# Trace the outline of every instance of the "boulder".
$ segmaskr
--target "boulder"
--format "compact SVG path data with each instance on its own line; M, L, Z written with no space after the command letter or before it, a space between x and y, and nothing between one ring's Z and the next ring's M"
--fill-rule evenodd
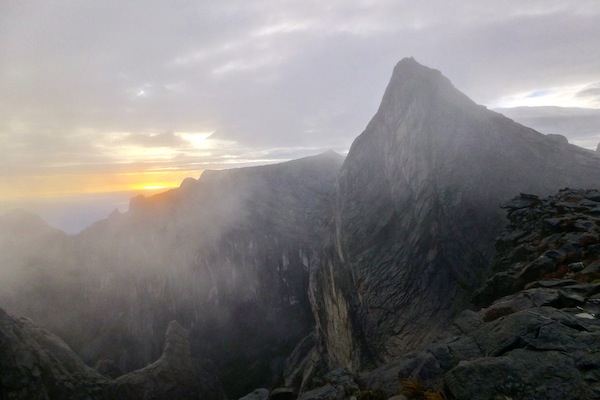
M595 389L586 384L573 359L568 356L556 351L540 353L535 351L521 350L515 350L509 356L485 358L462 362L444 376L444 382L446 394L456 400L483 400L499 398L540 399L556 400L563 399L581 399L594 398Z

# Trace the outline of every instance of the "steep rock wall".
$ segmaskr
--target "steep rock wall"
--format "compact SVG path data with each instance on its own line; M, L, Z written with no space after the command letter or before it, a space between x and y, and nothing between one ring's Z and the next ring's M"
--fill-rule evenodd
M471 293L490 274L489 261L493 253L493 243L503 224L503 218L499 204L520 192L547 194L562 187L598 187L600 183L600 157L595 153L555 140L477 105L457 90L440 72L420 65L413 59L403 59L395 68L379 109L363 133L355 140L341 170L336 189L335 213L323 262L312 272L311 285L314 312L323 349L331 364L353 368L414 348L435 338L450 321L456 311L467 304Z
M22 245L23 251L17 251L13 243L15 229L9 218L0 219L0 248L10 247L1 276L14 276L14 284L0 288L0 304L13 312L31 317L58 334L88 363L93 364L100 359L113 359L124 372L139 368L159 357L163 344L163 334L169 321L176 319L189 330L192 352L214 360L229 394L243 394L256 384L274 384L282 368L282 360L314 325L307 293L309 268L318 259L331 209L331 196L343 157L332 152L269 166L205 172L199 180L186 179L178 189L148 198L139 197L132 200L129 212L122 214L117 212L78 235L68 236L53 232L44 243L35 237Z

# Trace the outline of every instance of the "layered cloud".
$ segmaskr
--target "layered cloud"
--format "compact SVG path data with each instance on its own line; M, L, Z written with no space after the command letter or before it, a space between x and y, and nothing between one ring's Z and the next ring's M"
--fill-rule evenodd
M600 58L596 54L600 39L600 4L595 1L434 1L422 2L390 0L370 1L218 1L89 1L67 0L59 2L35 1L5 1L0 6L0 175L5 185L20 177L72 173L104 174L178 170L198 174L204 169L271 162L311 154L330 148L344 152L374 114L395 63L404 56L415 56L420 63L439 69L475 101L492 106L537 105L599 107Z
M568 138L570 142L579 146L594 150L600 142L600 109L545 107L517 107L506 109L497 109L497 111L518 122L547 134L557 134L562 135Z

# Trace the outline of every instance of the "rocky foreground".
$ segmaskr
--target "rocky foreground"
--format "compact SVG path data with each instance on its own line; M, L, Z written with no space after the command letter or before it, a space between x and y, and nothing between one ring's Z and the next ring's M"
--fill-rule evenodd
M509 224L496 241L497 253L494 264L496 272L473 297L485 306L477 311L465 310L457 317L449 330L423 349L404 354L371 371L353 374L344 369L331 370L314 383L319 386L300 394L299 399L386 399L396 395L395 400L408 399L600 399L600 310L600 192L596 190L565 190L544 199L531 195L522 194L503 206L508 212ZM260 399L259 391L250 397Z

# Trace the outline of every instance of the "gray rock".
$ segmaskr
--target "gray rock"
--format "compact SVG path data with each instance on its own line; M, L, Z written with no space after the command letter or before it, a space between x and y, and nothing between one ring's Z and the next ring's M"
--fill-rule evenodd
M298 398L298 400L340 400L345 397L343 389L339 389L328 383L327 385L305 392L301 394Z
M571 271L575 272L579 272L585 269L585 265L581 262L575 262L577 263L572 263L568 265Z
M292 387L297 388L299 392L304 392L317 387L324 385L325 383L324 375L326 374L328 367L324 356L319 349L317 332L312 332L301 341L285 361L283 374L284 384L288 387Z
M589 190L586 194L586 198L595 202L600 202L600 192L597 190Z
M250 393L245 396L240 398L239 400L267 400L269 399L269 395L270 393L268 389L264 388L258 388L260 389L256 389Z
M483 321L490 322L507 315L513 314L516 312L531 308L535 305L534 300L523 293L516 294L518 295L504 297L496 301L490 306L480 311L483 316ZM549 291L548 296L541 301L543 303L550 301L556 301L560 295L555 291ZM535 296L539 298L536 300L540 303L539 296Z
M70 399L74 398L89 399L101 398L108 383L108 379L83 363L79 357L58 337L48 331L37 326L30 320L23 318L13 318L0 308L0 393L3 399Z
M311 302L331 365L357 369L383 358L394 356L432 341L448 328L453 316L465 306L473 293L491 272L488 268L494 250L493 244L504 223L504 218L497 206L508 201L518 192L546 195L566 186L600 187L600 159L587 151L553 141L502 116L478 106L457 90L439 72L422 66L412 59L403 59L396 67L377 112L363 133L354 141L338 178L334 221L323 260L311 273ZM513 204L515 217L527 215L530 207L538 207L538 199L532 197ZM529 266L529 274L547 273L553 266L549 260L546 264ZM520 290L531 278L525 277L517 286L508 285L505 295Z
M339 368L328 372L325 376L325 380L332 385L338 389L342 389L346 395L350 395L359 390L359 386L353 374L352 374L345 368Z
M270 395L269 400L296 400L297 396L296 391L292 388L277 388L272 390Z
M547 134L547 138L552 141L562 145L567 145L569 144L568 140L565 136L557 134Z
M591 296L600 293L600 283L585 283L583 284L577 284L566 286L563 288L573 291L573 292L585 294L587 296Z
M505 398L532 399L541 398L550 400L569 399L581 399L592 398L590 390L579 373L572 359L565 355L554 351L541 353L522 350L516 350L507 356L490 358L482 358L470 361L463 361L444 376L444 383L447 395L456 400L483 400L494 399L497 395Z
M165 345L162 355L157 361L142 369L131 372L120 377L111 382L109 394L110 398L155 400L180 399L205 399L224 400L226 397L216 377L212 363L204 363L191 357L190 352L188 331L179 325L176 321L172 321L168 326L165 338ZM267 395L263 400L268 397L268 390Z
M373 370L365 373L361 377L361 386L373 390L382 390L387 396L391 396L399 392L399 377L408 377L418 364L416 359L420 352L411 352L388 362Z
M530 208L540 203L539 196L535 195L521 193L519 196L514 198L509 201L502 204L501 207L505 209L514 210L525 208Z
M597 261L594 261L585 267L580 273L585 275L586 274L600 273L600 260L595 260Z
M564 247L564 243L578 243L586 259L597 259L600 253L589 233L572 232L564 234L553 234L544 221L556 213L561 214L560 203L569 202L575 210L587 192L578 190L566 190L548 199L542 199L532 208L523 208L509 214L512 224L499 238L499 255L496 261L501 262L504 269L495 274L496 280L515 292L494 300L490 306L477 312L465 311L457 317L449 330L422 351L408 352L367 375L363 383L368 388L382 388L390 395L397 384L396 378L420 380L426 388L438 388L442 380L446 397L456 399L493 399L520 398L524 399L597 398L600 393L600 320L595 316L600 314L600 295L597 283L585 283L587 279L593 279L595 275L578 274L571 271L573 262L556 257L556 268L548 269L555 278L530 281L538 274L527 275L524 271L532 271L531 266L535 262L522 262L517 259L537 259L554 247ZM521 246L523 253L517 257L510 249L509 241L514 246ZM526 235L521 234L526 223L530 225ZM564 250L563 257L570 253Z
M527 289L540 287L545 288L555 288L568 286L572 285L576 285L578 282L574 280L570 279L556 279L554 280L549 280L535 281L527 284L525 288Z
M98 362L94 369L101 374L105 376L113 379L123 375L123 372L113 360L106 359Z
M482 318L480 314L470 310L466 310L461 312L457 318L453 322L453 327L460 333L468 333L473 331L480 326L483 322Z
M484 355L479 345L472 336L463 336L446 342L449 349L456 362L478 358Z

